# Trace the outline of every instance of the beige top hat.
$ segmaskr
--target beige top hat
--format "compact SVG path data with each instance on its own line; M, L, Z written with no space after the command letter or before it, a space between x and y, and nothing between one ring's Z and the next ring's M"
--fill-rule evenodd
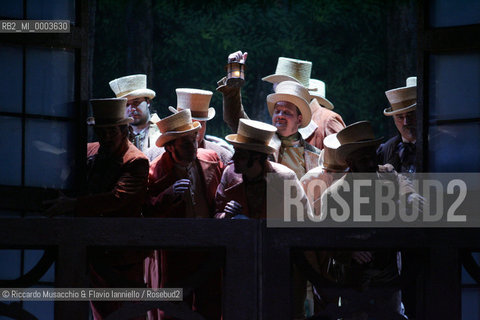
M399 113L403 113L415 110L417 103L417 96L416 77L409 77L406 81L406 86L386 91L385 94L390 103L391 107L384 109L384 115L388 116L392 116Z
M361 121L350 125L340 131L336 135L336 137L340 143L340 145L337 150L337 155L340 160L344 161L350 153L362 148L372 146L378 146L383 139L383 137L376 139L370 122L366 121Z
M312 62L304 60L301 60L283 57L279 57L278 60L275 72L274 74L262 78L262 80L272 83L278 83L284 81L293 81L297 82L301 84L307 88L311 85L309 83L311 74L312 66Z
M106 99L91 99L90 102L92 106L93 116L87 120L88 124L92 124L98 127L108 127L120 125L126 125L134 121L134 119L130 117L125 117L126 104L127 100L126 98L108 98Z
M324 146L321 155L321 161L320 166L325 169L335 172L344 172L348 166L346 162L337 156L337 150L340 146L340 143L337 137L337 133L331 134L324 138L323 142Z
M325 84L323 81L315 79L310 79L310 86L309 91L311 98L316 98L320 104L326 108L331 110L335 108L334 107L333 103L329 101L326 97L326 93Z
M213 92L205 90L184 88L176 88L177 100L177 107L176 111L173 107L169 107L169 110L175 113L186 109L190 109L192 118L193 120L202 121L207 121L212 119L215 115L215 109L212 107L209 108L210 103Z
M109 82L111 88L115 94L117 98L127 97L146 97L150 99L154 98L156 94L153 90L146 88L147 80L147 76L144 74L139 74L122 77L115 79Z
M166 143L173 140L177 139L185 135L196 132L201 128L201 124L197 121L193 122L192 121L191 113L189 109L186 109L173 114L169 116L164 118L156 123L161 133L160 137L157 139L156 144L158 147L162 147Z
M268 154L273 154L276 150L272 143L272 138L277 130L274 126L258 121L247 119L240 119L237 134L231 134L226 136L225 139L236 147L255 151Z
M300 83L308 89L310 93L310 99L306 100L309 101L315 97L321 105L329 109L333 109L334 107L330 101L326 99L325 88L325 84L323 81L315 79L311 79L312 62L308 61L282 57L279 57L276 69L275 74L264 77L262 80L272 83L278 83L284 81L294 81Z
M267 104L270 115L273 115L273 112L275 104L280 101L285 101L289 102L293 104L299 109L301 113L303 118L301 123L300 128L306 127L310 122L312 116L310 107L308 102L310 97L308 90L303 86L297 82L293 81L283 81L278 84L276 88L275 93L267 95Z

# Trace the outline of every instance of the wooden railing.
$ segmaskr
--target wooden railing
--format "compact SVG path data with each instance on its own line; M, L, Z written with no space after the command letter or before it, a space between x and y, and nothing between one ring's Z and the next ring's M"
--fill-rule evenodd
M172 248L219 248L226 254L223 269L223 320L250 319L291 319L291 253L293 249L376 248L425 248L428 255L425 265L419 266L422 282L419 286L417 311L418 319L461 319L460 254L464 248L471 249L480 248L480 231L476 229L413 229L281 228L267 228L264 221L252 220L167 219L99 218L33 218L25 219L0 219L0 248L49 248L57 251L55 286L60 287L88 287L87 264L87 249L91 247ZM88 319L88 302L55 302L55 319L84 319Z

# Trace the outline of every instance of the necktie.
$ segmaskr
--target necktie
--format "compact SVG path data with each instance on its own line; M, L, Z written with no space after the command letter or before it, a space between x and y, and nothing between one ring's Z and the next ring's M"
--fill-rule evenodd
M415 164L416 152L416 145L412 143L408 143L401 141L398 145L398 152L401 164L401 171L404 172L415 172L416 170Z

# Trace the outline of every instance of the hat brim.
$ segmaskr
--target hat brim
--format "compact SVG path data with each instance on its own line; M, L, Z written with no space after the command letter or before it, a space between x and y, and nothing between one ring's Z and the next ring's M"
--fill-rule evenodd
M127 93L120 96L117 96L117 98L129 98L146 97L150 99L151 99L155 98L156 94L153 90L145 88L146 89L138 89Z
M208 121L215 117L216 113L215 109L212 107L211 106L208 110L208 114L207 117L194 117L192 114L192 120L201 121ZM171 106L169 106L168 109L173 113L177 113L182 110L179 110Z
M336 152L339 159L343 161L346 161L347 156L356 150L372 146L378 146L383 141L383 137L381 137L374 140L372 140L357 142L349 143L339 146Z
M212 107L211 106L208 110L208 116L206 117L194 117L192 114L192 118L193 120L202 121L208 121L215 117L215 115L216 113L214 108Z
M304 99L295 95L282 93L274 93L267 96L267 102L268 110L271 116L273 116L273 112L275 104L280 101L286 101L291 103L295 105L300 111L302 115L302 122L298 128L303 128L307 126L310 122L312 117L311 110L307 101Z
M168 142L179 138L186 135L196 132L201 128L201 124L196 121L192 123L192 128L182 131L168 131L158 137L156 144L157 147L162 147Z
M291 76L285 75L273 74L262 78L262 80L273 84L278 83L285 81L293 81L302 85L304 86L306 86L297 79ZM306 87L309 90L311 90L315 87L308 85L310 86Z
M415 103L412 105L404 108L393 110L392 111L392 107L391 107L384 109L384 112L383 112L385 116L392 116L396 114L404 113L416 110L417 103Z
M134 119L130 117L122 119L118 121L109 123L96 124L95 119L94 117L91 117L87 119L87 123L88 125L92 125L96 127L110 127L122 125L127 125L133 122L134 120Z
M225 137L225 139L235 147L246 149L267 154L272 154L276 152L276 148L273 145L271 141L269 145L264 145L252 143L248 143L240 142L237 139L238 135L236 134L230 134Z
M334 105L327 99L323 97L319 94L314 91L309 91L311 98L312 99L316 98L319 104L327 109L332 110L334 109Z

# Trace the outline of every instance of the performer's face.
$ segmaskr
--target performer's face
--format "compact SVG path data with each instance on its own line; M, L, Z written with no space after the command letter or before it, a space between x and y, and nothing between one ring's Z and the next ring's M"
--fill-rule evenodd
M277 129L277 133L281 136L289 136L297 132L300 125L302 121L302 116L299 112L298 108L293 104L289 102L284 101L280 101L275 104L272 116L272 123Z
M173 144L166 146L170 151L175 161L181 163L181 162L186 163L191 163L196 159L198 146L197 137L199 133L195 132L181 137L173 141Z
M206 121L197 121L201 123L201 127L198 132L197 140L198 144L202 144L201 143L204 139L206 131Z
M369 147L361 148L350 154L346 160L349 167L352 172L365 173L372 173L376 172L378 168L376 156L376 150L377 146L371 146Z
M394 121L397 128L403 138L410 142L416 141L416 110L408 112L394 115Z
M102 149L106 152L110 154L114 153L120 149L126 138L128 131L122 132L119 126L113 126L109 127L95 127L95 132L99 140L100 145Z
M235 148L235 152L232 158L234 162L234 169L235 173L242 174L246 172L249 167L249 163L250 155L249 151L241 148Z
M149 109L150 103L146 98L142 97L135 98L128 98L127 103L125 114L126 117L132 117L134 120L131 125L136 126L144 124L148 121L149 115Z

